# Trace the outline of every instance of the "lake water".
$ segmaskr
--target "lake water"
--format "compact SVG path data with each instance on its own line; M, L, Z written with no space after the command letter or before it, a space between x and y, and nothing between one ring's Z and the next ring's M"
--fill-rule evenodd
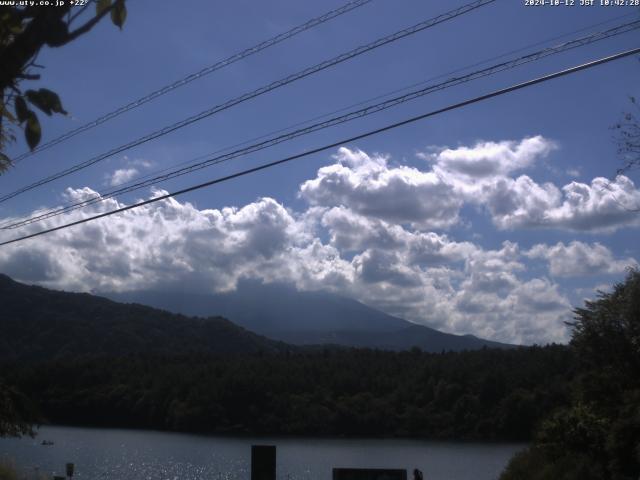
M250 448L252 444L271 444L277 446L277 476L279 480L331 480L332 467L405 468L411 480L414 467L422 470L425 480L493 480L497 478L511 456L525 446L521 444L490 444L458 443L389 439L266 438L206 436L148 431L59 427L42 427L36 439L0 439L0 457L8 457L29 470L37 469L51 478L51 474L64 475L65 462L74 462L76 471L73 479L82 480L244 480L250 478ZM42 440L51 440L55 444L50 446L41 445Z

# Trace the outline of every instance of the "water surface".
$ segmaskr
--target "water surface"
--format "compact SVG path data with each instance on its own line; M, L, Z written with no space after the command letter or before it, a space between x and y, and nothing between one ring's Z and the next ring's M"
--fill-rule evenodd
M50 475L63 475L65 462L74 462L76 466L75 480L244 480L250 478L250 448L252 444L271 444L277 446L277 480L331 480L332 467L403 468L411 472L415 467L423 471L425 480L495 480L512 455L525 446L521 444L497 444L457 443L394 439L263 438L207 436L149 431L61 427L42 427L36 439L0 439L0 456L14 459L18 465ZM55 442L52 446L41 446L42 439Z

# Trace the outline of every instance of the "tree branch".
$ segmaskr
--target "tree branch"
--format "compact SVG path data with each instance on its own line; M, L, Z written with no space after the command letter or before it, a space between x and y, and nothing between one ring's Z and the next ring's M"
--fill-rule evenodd
M41 77L42 76L38 74L34 74L22 73L24 74L19 74L17 78L21 79L30 80L39 80Z
M111 5L103 10L99 15L97 15L87 22L81 27L68 34L65 40L61 45L63 45L73 40L79 36L90 31L102 18L111 12L115 6L117 1Z
M77 12L70 16L70 18L68 22L69 27L70 26L72 22L84 12L90 5L94 3L92 0L89 0L85 5L80 8Z

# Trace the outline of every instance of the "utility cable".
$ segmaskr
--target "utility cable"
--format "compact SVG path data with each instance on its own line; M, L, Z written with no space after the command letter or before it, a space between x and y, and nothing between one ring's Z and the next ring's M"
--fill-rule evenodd
M35 148L16 157L13 161L17 163L26 158L63 142L83 132L91 129L129 111L196 80L291 38L301 33L373 1L371 0L355 0L347 3L318 17L313 18L302 24L228 57L150 93L99 117L94 120L67 132Z
M162 195L140 202L55 227L1 242L0 246L8 245L103 218L191 192L217 184L290 162L317 153L388 131L434 116L522 89L607 63L640 53L640 48L635 48L576 66L504 88L410 118L370 131L284 158L264 164L173 192Z
M140 179L135 182L95 196L95 197L46 211L22 220L14 221L0 225L0 229L13 229L34 223L97 203L122 194L128 193L220 163L282 143L289 140L382 111L435 92L481 78L492 75L569 50L583 46L640 28L640 20L613 27L607 30L576 39L522 56L458 77L395 97L337 117L286 133L229 153L212 157L208 156L202 162L193 162L188 166L144 180Z
M0 197L0 203L4 202L21 194L88 167L105 159L160 137L251 99L291 83L385 45L470 12L485 5L492 3L497 0L476 0L465 5L379 39L305 69L223 103L125 144L40 180Z

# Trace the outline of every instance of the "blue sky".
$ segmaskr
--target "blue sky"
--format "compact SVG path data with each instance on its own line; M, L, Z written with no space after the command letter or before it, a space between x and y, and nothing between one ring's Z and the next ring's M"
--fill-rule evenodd
M445 330L525 343L567 340L562 322L595 288L622 279L625 267L640 258L637 236L640 215L617 210L593 178L613 176L620 163L609 127L629 108L628 95L638 95L639 58L629 58L449 113L302 160L182 197L157 208L17 245L0 253L0 269L24 281L75 290L159 288L166 277L183 278L185 288L230 289L240 277L293 282L300 288L334 290L392 313ZM65 188L104 190L118 170L120 178L145 174L514 50L610 20L581 34L639 18L636 7L525 6L519 1L502 0L282 88L1 204L0 218L13 218L65 202ZM71 117L43 118L44 142L162 86L338 6L341 2L248 1L171 3L140 0L128 2L128 20L122 32L106 21L68 47L43 51L37 61L46 66L41 84L58 92ZM24 160L0 179L0 192L7 192L200 111L377 38L449 10L463 2L375 1L191 84L60 145ZM636 31L494 76L433 94L392 110L296 140L227 164L157 186L169 191L342 138L562 68L638 46L640 34ZM631 203L640 198L631 176L613 187ZM568 197L585 188L597 206L584 199L572 211ZM472 179L472 163L487 161L491 169ZM148 195L148 191L116 199L123 205ZM8 153L18 155L26 148L20 140ZM80 189L66 193L79 199Z

